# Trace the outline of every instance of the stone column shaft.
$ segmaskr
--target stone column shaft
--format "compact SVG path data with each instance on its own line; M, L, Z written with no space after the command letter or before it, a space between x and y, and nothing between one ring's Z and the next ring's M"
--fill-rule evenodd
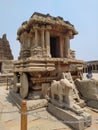
M50 57L50 33L47 29L46 32L46 43L47 55L48 56Z
M35 45L38 46L38 31L39 30L35 29Z
M65 48L64 46L65 50L65 57L69 58L70 56L70 40L68 36L66 36L65 41Z
M41 30L41 45L44 50L44 30Z
M64 40L62 36L60 36L60 41L59 48L60 52L58 52L60 57L64 57L63 52L63 48Z

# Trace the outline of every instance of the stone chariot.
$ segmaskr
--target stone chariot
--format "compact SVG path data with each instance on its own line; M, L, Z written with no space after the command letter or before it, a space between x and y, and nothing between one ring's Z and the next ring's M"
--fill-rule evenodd
M74 38L74 35L78 34L74 27L70 22L66 21L64 21L62 17L52 17L52 16L48 14L46 15L38 13L35 12L28 21L26 21L22 24L17 33L18 37L17 38L21 44L21 46L20 55L18 60L14 62L14 91L16 92L20 92L21 97L23 98L27 98L30 92L35 93L33 92L38 93L37 92L41 93L42 91L43 86L51 86L51 82L54 80L60 80L63 72L70 72L72 76L73 80L77 78L82 78L82 75L83 61L75 59L75 51L71 50L70 47L70 40Z

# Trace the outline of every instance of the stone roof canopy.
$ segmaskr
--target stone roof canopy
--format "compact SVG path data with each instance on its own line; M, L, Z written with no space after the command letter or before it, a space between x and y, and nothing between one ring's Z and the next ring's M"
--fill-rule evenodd
M57 26L61 28L61 27L66 30L67 29L68 30L72 30L74 36L75 35L79 33L75 30L75 29L73 25L68 21L64 21L62 17L58 16L59 17L54 17L49 14L44 15L44 14L39 13L35 12L30 18L29 21L24 21L21 26L18 30L17 34L18 36L25 31L29 32L31 27L33 27L31 26L35 24L44 25L51 25L52 27L56 26L57 28Z

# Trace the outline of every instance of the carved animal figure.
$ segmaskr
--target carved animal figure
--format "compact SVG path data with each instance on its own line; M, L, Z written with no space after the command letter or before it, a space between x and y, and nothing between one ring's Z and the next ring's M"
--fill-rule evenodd
M66 78L63 79L59 80L61 81L56 81L54 80L51 85L51 96L52 100L58 100L58 103L62 104L65 103L66 105L70 105L70 101L74 99L71 99L71 95L70 94L72 90L73 86L73 84L69 82Z

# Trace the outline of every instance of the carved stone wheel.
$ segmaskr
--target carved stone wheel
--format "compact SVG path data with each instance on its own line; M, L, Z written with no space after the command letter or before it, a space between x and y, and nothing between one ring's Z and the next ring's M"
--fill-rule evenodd
M14 84L13 88L14 92L19 92L19 87L17 85L18 81L18 77L16 73L14 73Z
M26 73L23 73L20 78L21 85L20 90L20 94L22 98L26 98L28 95L28 78Z

